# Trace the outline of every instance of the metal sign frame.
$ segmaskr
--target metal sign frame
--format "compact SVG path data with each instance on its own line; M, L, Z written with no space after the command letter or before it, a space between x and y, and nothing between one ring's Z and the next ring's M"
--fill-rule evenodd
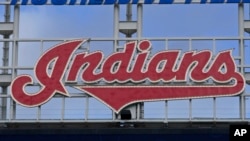
M3 71L8 70L0 76L2 91L0 97L2 102L1 109L2 117L0 121L1 123L18 122L56 122L54 123L61 122L111 122L124 121L116 113L110 110L108 119L104 118L94 119L90 118L90 109L89 105L91 97L86 94L73 93L71 98L55 96L56 99L60 99L60 115L55 119L44 119L42 114L43 106L35 107L35 114L32 118L26 119L18 118L17 113L17 104L12 100L10 92L6 91L6 89L9 85L11 81L15 79L19 70L31 70L35 68L31 67L18 66L18 57L19 43L24 42L36 42L40 44L39 48L43 53L44 43L49 42L58 41L62 42L70 39L19 39L19 25L20 5L17 3L14 7L14 17L13 22L7 22L1 23L4 30L4 34L13 34L13 38L8 38L0 39L0 42L11 45L11 57L12 57L10 65L3 65L0 69ZM131 122L223 122L227 121L227 122L250 121L246 117L246 99L250 97L250 95L244 92L239 97L239 114L238 118L219 118L217 114L217 103L218 101L216 97L212 98L212 105L213 113L211 117L199 119L199 118L193 116L193 99L188 99L188 118L169 118L169 103L172 101L164 100L164 118L156 119L146 119L143 115L144 105L141 103L135 105L130 108L133 112L132 118ZM150 38L150 41L160 41L165 42L167 50L168 48L168 43L173 40L185 40L190 44L189 49L192 50L192 42L199 40L208 40L212 42L214 50L216 50L216 41L221 40L233 40L238 42L239 56L234 56L234 59L239 61L237 67L241 74L245 76L246 83L250 83L250 74L244 70L250 67L244 63L245 55L244 42L250 40L250 38L244 36L244 30L248 30L248 21L244 21L244 8L243 4L239 4L239 37L201 37L179 38L174 38L160 37ZM98 41L113 42L113 51L116 52L119 48L119 42L124 41L128 41L148 39L143 37L141 31L142 31L141 20L143 11L142 9L143 5L138 3L137 10L138 18L136 22L131 22L129 17L127 18L126 25L119 20L119 5L114 5L114 38L92 38L87 42L87 46L83 47L83 49L89 51L91 41L92 42ZM69 119L65 118L66 114L66 99L77 98L84 98L84 111L80 119ZM132 27L136 23L137 38L119 38L119 32L126 30L121 28L128 26ZM3 4L8 6L9 2L3 2ZM128 30L136 30L134 29L125 29Z

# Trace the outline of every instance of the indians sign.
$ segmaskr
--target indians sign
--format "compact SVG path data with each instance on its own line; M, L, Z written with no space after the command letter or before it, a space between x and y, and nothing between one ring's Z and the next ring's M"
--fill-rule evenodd
M212 56L212 52L208 50L198 51L191 51L181 54L181 50L165 50L157 53L150 57L151 42L147 40L130 42L125 44L123 51L114 53L104 59L104 52L98 51L89 53L87 52L75 52L87 40L72 40L56 45L44 53L37 62L34 68L35 79L28 75L20 75L14 79L11 85L11 93L14 100L18 103L24 106L31 107L42 105L52 98L56 94L70 96L64 85L68 83L77 84L80 78L84 85L75 85L75 88L83 91L99 100L108 106L113 110L118 113L121 109L130 104L138 102L164 100L199 98L226 96L231 96L239 94L243 91L245 83L243 76L238 72L230 50L224 51ZM41 85L41 89L36 93L30 94L25 91L25 86L33 84L33 78ZM184 82L191 81L192 85ZM106 82L98 85L97 82ZM49 72L49 66L53 67ZM127 83L132 84L134 85L127 85ZM213 83L206 83L210 81Z

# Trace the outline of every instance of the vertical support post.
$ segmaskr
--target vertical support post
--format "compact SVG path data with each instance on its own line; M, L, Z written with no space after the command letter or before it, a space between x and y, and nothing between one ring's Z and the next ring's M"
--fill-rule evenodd
M132 5L131 4L127 4L126 18L127 21L132 21ZM126 38L131 38L132 36L131 32L130 34L129 32L127 35L126 33Z
M118 40L119 36L119 18L120 20L119 11L119 4L115 4L114 7L114 37L113 48L113 52L116 52L117 50L117 49L119 42ZM112 113L112 119L115 120L116 120L117 116L117 115L113 110Z
M3 66L8 66L9 62L9 41L5 41L4 43L3 52ZM5 5L5 13L4 18L5 16L5 21L6 23L10 22L10 5ZM5 34L4 37L4 39L9 39L10 35L9 34ZM7 74L8 73L8 69L4 69L3 72L3 74ZM8 1L10 0L5 0Z
M16 67L18 64L18 47L19 31L19 25L20 7L19 5L15 5L14 8L14 29L13 36L14 40L12 54L12 79L14 79L17 75L17 71ZM10 119L15 119L16 117L16 104L12 99L11 102L11 106Z
M213 120L215 121L217 117L215 116L217 116L216 113L216 98L214 96L213 101Z
M192 49L192 39L189 39L189 51L193 50Z
M137 118L135 119L140 120L141 116L141 107L142 103L138 103L137 106L137 111L136 109L137 113L137 117L136 115Z
M167 122L168 118L168 101L165 101L165 122Z
M143 9L142 4L138 4L137 7L137 37L140 39L142 36L142 23Z
M118 45L119 30L119 6L120 5L116 4L114 6L114 47L113 45L114 49L113 51L115 52Z
M41 106L38 106L37 113L37 120L38 122L41 118Z
M189 121L193 120L192 119L192 99L189 99Z
M142 34L142 22L143 12L143 8L142 4L138 4L137 7L137 37L140 41L141 40ZM138 107L139 105L140 107L138 112L140 113L140 118L144 118L144 103L139 103Z
M9 64L9 41L5 41L3 44L3 66L8 66ZM7 118L7 97L1 97L1 102L0 100L1 104L0 102L1 110L0 108L1 112L0 113L1 113L1 117L0 117L3 121L4 120ZM5 5L5 13L4 18L5 16L5 21L3 22L10 22L10 5ZM8 91L7 87L9 86L2 86L2 95L7 95ZM6 33L8 34L3 35L4 40L5 39L9 39L10 35L10 34ZM8 69L3 69L3 74L8 74ZM6 0L7 2L10 0Z
M244 61L245 57L244 50L244 4L240 3L238 6L238 29L239 39L240 37L239 42L239 50L240 50L239 52L241 57L240 62L240 71L244 76ZM240 97L239 102L240 117L243 121L245 118L245 105L244 96L244 92L243 92Z
M169 40L167 39L165 39L165 50L168 50L169 49L168 42L169 44Z
M212 44L213 54L216 54L216 40L214 39L212 39Z

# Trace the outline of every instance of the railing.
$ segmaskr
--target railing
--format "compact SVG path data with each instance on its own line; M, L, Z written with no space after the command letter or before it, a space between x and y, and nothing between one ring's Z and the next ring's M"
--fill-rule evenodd
M169 101L147 102L144 103L144 117L140 117L135 119L130 120L130 122L207 122L225 122L246 121L250 121L250 91L248 83L242 95L231 97L210 98L200 99L193 99ZM9 90L7 94L0 94L0 101L6 101L6 115L4 119L0 119L0 123L17 122L102 122L115 122L122 121L115 114L113 111L97 100L84 93L72 88L72 84L65 84L67 89L69 92L71 97L64 97L57 95L47 103L41 106L33 108L29 108L23 107L13 102L11 98ZM152 54L162 50L176 49L181 50L184 52L192 50L211 50L215 56L220 51L230 49L237 65L238 70L246 77L246 82L250 81L250 77L248 75L250 71L250 59L248 54L250 50L250 38L247 37L243 39L236 37L208 37L204 38L200 37L196 37L192 38L154 38L128 39L98 38L88 38L88 41L79 48L78 52L92 52L96 50L103 50L105 57L113 52L122 50L125 43L129 41L148 39L152 42ZM0 84L3 85L2 82L9 83L18 75L23 74L28 74L34 77L33 69L36 62L41 54L46 50L58 43L73 39L0 39L0 45L4 42L10 42L11 46L10 51L10 65L6 67L1 66L0 70L8 70L9 79L4 80L0 80ZM26 88L27 91L32 92L39 90L39 84L35 82L34 86L30 86ZM242 48L239 41L243 41L244 45ZM85 83L83 82L79 82L79 86ZM0 50L0 56L2 53Z

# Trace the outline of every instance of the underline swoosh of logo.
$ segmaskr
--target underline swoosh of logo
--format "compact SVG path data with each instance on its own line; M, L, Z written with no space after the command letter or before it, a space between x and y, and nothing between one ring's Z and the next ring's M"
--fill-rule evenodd
M131 104L138 102L152 101L163 100L186 99L193 98L205 98L212 97L227 96L231 96L239 94L243 91L245 83L243 77L240 75L236 75L235 84L231 85L225 84L226 85L210 86L154 86L83 86L75 87L98 99L117 113L118 113L125 107Z

